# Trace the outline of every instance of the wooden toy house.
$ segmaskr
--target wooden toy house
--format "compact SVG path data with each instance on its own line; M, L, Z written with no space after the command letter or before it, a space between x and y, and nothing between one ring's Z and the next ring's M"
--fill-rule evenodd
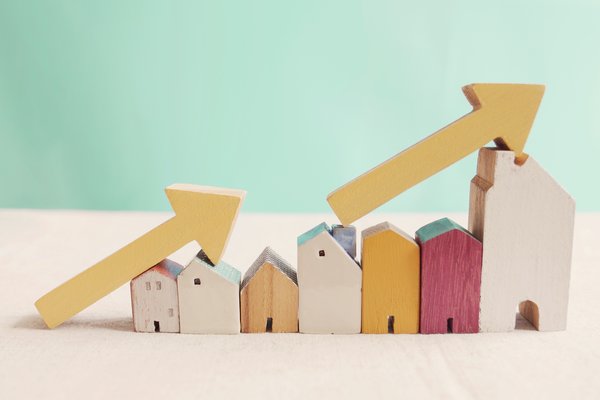
M241 274L237 269L222 261L216 265L212 264L204 252L200 251L197 255L179 275L177 280L179 300L181 333L228 334L236 334L240 332L240 318L239 291Z
M214 262L219 262L226 246L246 191L223 188L184 184L174 184L164 189L175 215L115 252L46 294L36 301L35 305L49 328L54 328L135 277L146 271L158 262L192 241L196 241Z
M361 270L359 265L334 238L327 224L323 223L298 237L298 241L299 331L303 333L333 333L346 334L359 333L361 326Z
M477 333L479 329L479 309L481 278L482 244L466 230L447 217L433 222L419 229L416 233L416 241L420 245L421 277L420 332L425 334L446 333Z
M241 304L241 329L243 333L286 332L298 332L298 295L297 274L290 264L268 246L247 271L242 282L240 294Z
M362 231L362 257L363 279L362 314L362 333L419 333L420 272L419 247L412 237L388 222L384 222Z
M469 229L483 244L482 274L480 316L480 332L511 331L515 326L515 311L518 305L521 314L540 331L564 330L566 326L574 223L575 202L531 156L517 161L513 152L483 147L479 153L477 172L471 183Z
M337 242L344 248L351 258L355 259L357 254L356 247L356 229L354 226L332 225L332 235Z
M184 267L170 260L165 259L158 264L132 279L130 283L132 310L135 332L171 332L175 333L180 331L177 278Z

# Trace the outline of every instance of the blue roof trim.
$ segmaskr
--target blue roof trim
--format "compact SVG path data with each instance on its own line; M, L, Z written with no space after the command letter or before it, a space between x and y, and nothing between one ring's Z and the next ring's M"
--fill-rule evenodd
M302 245L315 237L325 231L331 234L331 230L329 226L324 222L301 235L297 238L297 242L298 246Z
M426 225L417 230L416 235L420 242L424 243L434 238L453 230L459 230L471 236L473 236L471 233L460 225L448 218L442 218Z
M171 276L171 277L175 279L183 270L183 267L177 263L174 262L168 259L165 259L166 262L163 265L168 272Z
M234 284L239 285L241 281L241 272L232 266L223 261L219 262L217 265L213 265L204 252L202 250L197 254L196 258L209 269L214 272L226 279Z

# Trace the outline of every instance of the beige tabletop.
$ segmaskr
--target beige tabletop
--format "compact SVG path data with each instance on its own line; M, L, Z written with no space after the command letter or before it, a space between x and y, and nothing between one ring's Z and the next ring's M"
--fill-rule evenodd
M539 333L523 320L515 319L519 329L510 333L459 335L315 335L293 334L190 335L174 334L139 334L133 332L128 285L123 286L55 330L47 330L32 304L38 297L169 217L168 213L2 210L0 217L0 399L38 398L43 399L163 399L258 398L262 399L363 398L432 398L483 399L600 398L600 235L598 231L600 214L578 214L576 223L568 328L565 332ZM244 272L265 246L269 245L296 266L296 237L322 221L335 223L334 214L241 214L223 259ZM373 214L356 224L359 230L386 219L409 233L444 214ZM186 264L198 249L194 243L171 256L176 261ZM466 214L450 214L451 218L465 226Z

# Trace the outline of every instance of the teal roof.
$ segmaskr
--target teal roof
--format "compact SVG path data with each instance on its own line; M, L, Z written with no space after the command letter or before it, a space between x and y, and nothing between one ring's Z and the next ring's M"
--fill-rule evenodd
M325 231L331 234L331 230L329 226L324 222L306 232L298 237L297 242L298 246L302 245L315 237Z
M416 236L421 243L424 243L431 239L435 238L452 230L459 230L471 236L471 233L461 226L455 222L448 218L442 218L426 225L421 228L416 232Z
M241 281L241 272L232 266L223 261L220 262L216 265L212 264L212 263L202 249L196 257L200 262L212 271L218 274L229 281L237 285L239 285Z

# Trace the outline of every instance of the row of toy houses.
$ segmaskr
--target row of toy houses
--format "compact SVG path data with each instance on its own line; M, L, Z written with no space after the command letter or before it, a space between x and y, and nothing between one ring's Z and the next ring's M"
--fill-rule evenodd
M544 85L474 84L462 88L473 107L473 111L330 193L326 199L343 226L319 225L298 239L298 274L269 248L265 251L241 281L240 271L220 261L246 192L242 190L181 184L165 188L175 216L41 297L35 304L49 328L54 328L132 278L133 310L136 330L211 333L259 332L352 333L423 333L508 331L514 329L516 309L540 331L566 329L575 208L575 201L523 148L544 92ZM414 238L386 222L363 231L361 263L356 262L356 233L351 224L410 188L480 148L476 175L471 181L469 209L469 232L445 218L419 229ZM167 260L148 270L150 266L194 240L204 249L185 269ZM494 139L498 147L479 148Z
M568 284L557 279L565 271L540 268L534 262L517 266L531 265L528 271L518 271L528 279L521 279L510 265L491 264L495 270L482 275L483 246L481 242L465 229L449 219L444 218L420 228L413 237L387 222L363 230L361 264L356 259L356 229L335 225L330 229L325 222L298 237L298 271L268 246L241 279L241 272L224 262L213 265L202 250L185 268L170 260L165 260L132 280L131 290L134 327L137 332L169 332L219 334L274 332L295 332L321 334L391 333L475 333L481 331L506 331L514 328L516 307L539 330L561 330L566 325L566 299L568 295ZM490 307L495 312L484 315L480 307L481 294L494 298L498 305L512 304L510 308ZM542 329L540 322L540 306L548 316ZM537 296L539 287L553 296ZM519 290L506 290L506 282L515 285ZM485 282L486 276L501 283Z

